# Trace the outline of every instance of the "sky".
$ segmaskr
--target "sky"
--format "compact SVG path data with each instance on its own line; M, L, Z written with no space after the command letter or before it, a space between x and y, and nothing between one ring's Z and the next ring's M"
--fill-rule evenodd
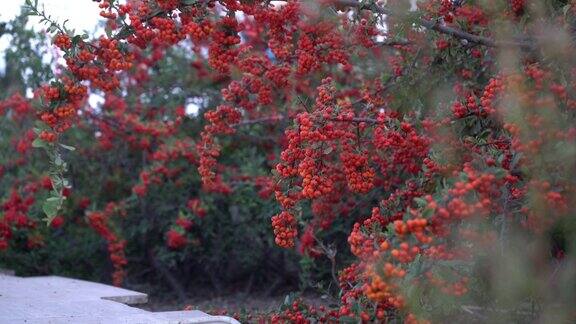
M67 28L75 30L76 34L80 34L84 31L93 32L100 21L105 20L99 16L100 9L98 7L98 3L91 0L38 0L40 9L44 5L45 12L59 23L63 23L67 19L69 20L66 24ZM0 22L8 21L15 17L20 11L21 6L26 2L23 0L0 0L2 3L2 10L0 10ZM0 72L4 71L5 66L4 57L4 51L10 44L8 37L0 37ZM190 101L186 103L186 111L190 114L197 114L199 107L196 102ZM30 26L36 30L43 30L47 27L39 22L39 18L31 17L30 22ZM102 98L96 95L91 95L89 101L92 107L102 102Z
M39 8L44 7L46 13L59 23L63 23L66 19L70 20L65 25L70 29L74 29L79 34L83 31L94 31L100 19L98 4L90 0L38 0ZM20 13L21 7L26 2L23 0L2 0L2 10L0 10L0 22L5 22L11 20ZM8 36L0 37L0 72L4 71L5 66L4 59L4 51L10 44L10 40ZM29 25L37 31L44 30L47 26L39 23L39 18L31 16Z
M59 22L62 23L64 20L69 19L67 26L79 32L86 30L93 31L100 18L99 13L98 3L88 0L39 0L39 6L41 9L44 4L45 11ZM0 21L6 21L11 19L20 12L20 7L26 2L23 0L3 0L2 9L0 12ZM39 24L37 20L31 20L31 24L36 28L45 28Z

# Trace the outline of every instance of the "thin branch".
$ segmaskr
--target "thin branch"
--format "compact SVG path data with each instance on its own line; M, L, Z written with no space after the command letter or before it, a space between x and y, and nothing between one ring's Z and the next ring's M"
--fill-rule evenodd
M301 104L306 110L308 112L312 111L311 110L311 109L302 99L299 95L296 95L297 98Z
M331 264L331 275L334 282L336 286L339 286L339 282L336 270L336 260L337 250L334 248L327 246L319 239L314 235L312 235L314 239L326 257L330 260Z
M185 302L187 299L186 291L182 285L178 280L156 257L153 251L150 249L149 254L150 261L155 270L163 277L172 288L178 297L181 302Z
M230 125L233 127L239 127L267 123L272 123L282 121L286 119L284 117L276 116L271 117L266 117L255 119L242 121L236 124ZM380 121L376 119L370 118L365 118L358 117L354 118L341 119L335 118L328 118L327 121L338 122L361 123L379 124L384 123L384 121Z
M249 120L245 120L231 126L234 127L238 127L250 125L265 123L271 123L284 120L285 118L281 116L274 116L270 117L266 117Z
M490 47L519 47L529 49L533 49L534 45L532 43L523 41L498 41L482 36L472 34L456 28L441 24L435 21L420 18L417 23L423 27L469 42ZM374 3L367 4L354 0L334 0L333 3L342 6L346 6L359 9L357 10L369 10L379 14L390 15L394 15L393 12Z
M376 47L395 46L411 45L413 42L403 39L399 39L401 40L389 40L385 41L377 42L375 44Z

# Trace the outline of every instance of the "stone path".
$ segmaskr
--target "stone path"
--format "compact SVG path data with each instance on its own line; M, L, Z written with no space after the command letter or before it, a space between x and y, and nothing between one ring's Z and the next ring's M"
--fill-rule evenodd
M226 323L235 324L240 323L232 318L223 316L211 316L200 311L150 312L127 305L143 304L147 302L147 295L142 293L97 283L55 276L35 277L23 278L0 273L0 324L16 323L39 324L43 323L57 324L72 323L93 324L108 323L131 324L149 324L163 323L170 324L183 323Z

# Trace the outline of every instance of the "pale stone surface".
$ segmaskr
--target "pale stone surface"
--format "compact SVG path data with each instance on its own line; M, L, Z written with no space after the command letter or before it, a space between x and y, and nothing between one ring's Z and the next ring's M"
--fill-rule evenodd
M212 316L199 311L150 312L126 305L142 304L147 302L147 295L142 293L124 289L86 281L54 276L24 278L0 274L0 324L9 323L31 323L35 324L48 323L58 324L62 323L82 323L89 324L112 323L130 324L137 323L147 324L160 323L229 323L234 324L239 322L231 318L220 316Z

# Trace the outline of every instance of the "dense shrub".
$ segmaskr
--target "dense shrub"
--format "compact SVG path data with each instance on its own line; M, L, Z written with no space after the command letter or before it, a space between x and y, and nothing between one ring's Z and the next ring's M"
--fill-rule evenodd
M128 1L98 0L106 31L104 36L78 35L55 22L29 0L25 13L41 17L65 62L52 78L36 51L28 49L29 61L15 62L19 72L4 79L19 81L0 104L3 158L2 165L3 213L0 219L0 261L27 273L74 273L103 280L106 275L116 284L164 279L183 297L191 286L207 282L218 289L240 282L252 285L300 284L340 296L338 306L317 308L289 298L284 309L263 319L275 322L344 321L403 321L409 323L460 321L573 321L576 282L574 260L574 203L576 76L574 49L576 4L572 1L423 1L410 3L406 1L216 1L184 0ZM43 37L29 34L17 20L14 34L26 47ZM88 103L88 97L102 96L100 104ZM21 96L33 86L33 99ZM49 227L39 221L44 213Z

